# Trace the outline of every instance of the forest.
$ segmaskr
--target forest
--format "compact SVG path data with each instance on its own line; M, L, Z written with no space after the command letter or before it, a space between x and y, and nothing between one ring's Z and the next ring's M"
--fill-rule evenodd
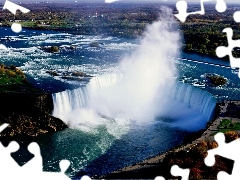
M160 4L162 3L119 3L108 4L104 3L34 3L21 4L21 5L31 10L29 13L24 14L19 11L14 15L7 10L0 10L0 22L2 26L10 26L14 22L21 23L23 27L37 29L47 29L66 32L74 34L87 35L101 34L127 38L137 38L143 33L147 24L151 23L159 18L160 10L163 6L167 6L173 10L173 14L178 14L174 3ZM226 27L230 27L234 30L233 39L238 39L240 36L240 25L233 20L233 14L240 9L240 8L233 4L228 4L227 12L219 13L215 10L215 4L205 4L206 15L192 15L187 18L186 22L182 23L176 19L176 28L182 29L183 51L203 54L205 55L216 56L215 50L219 46L227 46L227 41L226 34L221 31ZM200 4L188 4L188 12L200 10ZM240 53L239 48L235 48L233 51L233 57L240 57Z

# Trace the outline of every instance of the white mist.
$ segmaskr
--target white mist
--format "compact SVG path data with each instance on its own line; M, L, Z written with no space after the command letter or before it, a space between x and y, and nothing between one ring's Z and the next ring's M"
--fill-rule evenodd
M64 105L55 104L53 115L60 118L67 123L70 127L77 128L87 131L99 125L106 125L110 131L118 131L121 127L134 121L140 123L146 123L151 120L160 113L162 107L164 109L164 101L160 100L166 98L171 88L174 84L178 73L173 60L167 57L176 57L179 51L180 43L180 36L179 32L173 29L177 25L169 9L164 9L161 16L161 19L147 26L145 31L141 39L140 46L129 55L123 58L122 59L117 67L118 74L107 78L105 76L93 78L85 90L88 89L87 97L83 97L89 101L85 107L73 105L75 108L64 107ZM54 102L61 99L66 99L65 95L70 93L65 93L64 98L62 98L55 96ZM100 117L99 115L103 115L112 118L110 119L105 119ZM67 98L68 104L74 102L74 100Z

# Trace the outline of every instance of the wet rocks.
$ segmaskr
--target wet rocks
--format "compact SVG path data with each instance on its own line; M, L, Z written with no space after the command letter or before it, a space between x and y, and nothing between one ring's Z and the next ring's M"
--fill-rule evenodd
M227 79L223 76L221 76L217 74L211 73L213 74L209 73L211 74L206 74L205 76L207 80L208 85L213 86L221 86L226 84L227 83Z
M87 74L83 72L79 71L67 72L69 71L63 72L53 70L49 70L45 72L49 74L52 76L60 76L62 79L73 80L79 81L84 80L88 80L94 76L92 76Z
M51 115L53 108L53 103L52 99L51 94L41 93L0 93L0 97L1 101L0 106L1 111L0 112L0 124L4 123L8 123L10 124L5 130L0 133L0 137L9 137L24 136L28 136L35 137L41 134L51 133L65 129L68 126L61 120L52 116Z

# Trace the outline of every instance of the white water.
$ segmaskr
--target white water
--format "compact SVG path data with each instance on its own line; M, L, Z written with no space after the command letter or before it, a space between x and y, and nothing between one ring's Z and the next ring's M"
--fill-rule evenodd
M101 90L104 88L108 88L116 84L121 79L121 75L119 74L111 73L97 77L92 78L88 84L89 85L85 86L72 90L68 90L61 92L53 94L53 95L54 108L53 115L58 117L64 119L65 115L69 113L73 110L86 108L90 106L90 104Z
M174 99L180 102L183 102L186 106L187 107L199 112L201 114L207 119L211 119L212 117L212 113L214 110L216 103L216 101L211 94L201 89L188 84L186 84L179 82L176 86L173 93L174 95Z
M168 10L164 10L167 15L159 21L155 22L148 26L143 36L139 47L127 57L123 57L117 68L117 73L108 75L107 74L93 78L87 86L77 89L53 94L54 108L53 115L60 118L72 128L79 128L85 131L93 131L94 128L100 125L106 126L109 132L115 135L118 131L122 135L121 128L127 130L128 125L133 121L141 124L153 121L156 116L161 115L164 109L172 106L169 102L171 98L165 94L174 93L176 101L182 101L186 104L189 104L189 108L196 110L199 108L203 111L198 113L205 115L208 100L203 100L198 98L205 98L205 96L201 95L201 91L192 90L191 87L187 88L177 86L177 90L173 92L177 71L173 59L167 58L171 55L176 57L180 46L180 36L177 31L173 31L172 27L176 26L175 22L171 14ZM101 114L111 118L101 118Z
M158 115L171 119L175 121L171 123L171 126L175 126L189 131L196 131L200 129L205 128L207 122L212 119L215 111L216 99L209 93L199 88L189 84L178 82L175 86L170 92L170 97L166 104L165 109Z

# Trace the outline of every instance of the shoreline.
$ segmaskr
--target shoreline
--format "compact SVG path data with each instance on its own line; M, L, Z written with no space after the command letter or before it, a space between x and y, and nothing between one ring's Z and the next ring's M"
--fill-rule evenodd
M38 27L23 27L23 31L24 29L31 30L48 31L52 31L62 33L67 33L75 35L90 36L98 35L109 36L124 38L129 39L135 39L139 37L137 36L130 36L132 35L127 36L121 35L121 34L117 36L118 35L113 34L109 34L107 33L103 34L95 33L97 34L89 33L80 33L63 29L50 29ZM218 58L216 55L206 54L198 52L198 50L186 50L182 49L182 52L188 54L203 56L203 57L206 56L212 58L221 60L227 62L229 62L229 58L228 57ZM2 25L0 27L4 27L11 28L11 26L7 25ZM183 56L182 58L184 58Z
M159 154L137 163L112 172L108 174L102 175L98 177L91 177L94 178L104 178L109 179L114 178L118 179L118 178L122 179L123 178L139 178L138 173L142 174L146 169L150 169L150 172L149 170L150 173L152 168L153 170L157 167L161 166L160 163L162 163L166 157L170 155L170 156L180 152L181 151L188 151L195 146L200 143L204 141L214 141L214 137L211 133L218 132L217 127L220 123L222 120L227 118L232 120L234 122L240 122L240 117L235 117L229 116L229 113L233 110L235 106L230 107L232 106L230 105L236 105L236 107L240 106L240 101L236 100L232 100L227 101L227 100L221 103L217 103L216 105L219 109L220 110L216 112L216 115L213 120L209 121L206 128L203 132L201 136L192 141L191 141L186 144L182 144L167 151L167 152ZM240 133L240 129L236 132Z
M0 116L0 123L9 123L8 127L1 133L0 138L5 137L28 136L36 137L41 134L50 133L58 131L63 129L68 126L61 120L52 116L51 113L54 107L52 99L52 95L37 87L30 83L24 73L14 65L8 66L1 64L0 71L1 69L0 78L0 97L1 101L0 108L1 109Z

